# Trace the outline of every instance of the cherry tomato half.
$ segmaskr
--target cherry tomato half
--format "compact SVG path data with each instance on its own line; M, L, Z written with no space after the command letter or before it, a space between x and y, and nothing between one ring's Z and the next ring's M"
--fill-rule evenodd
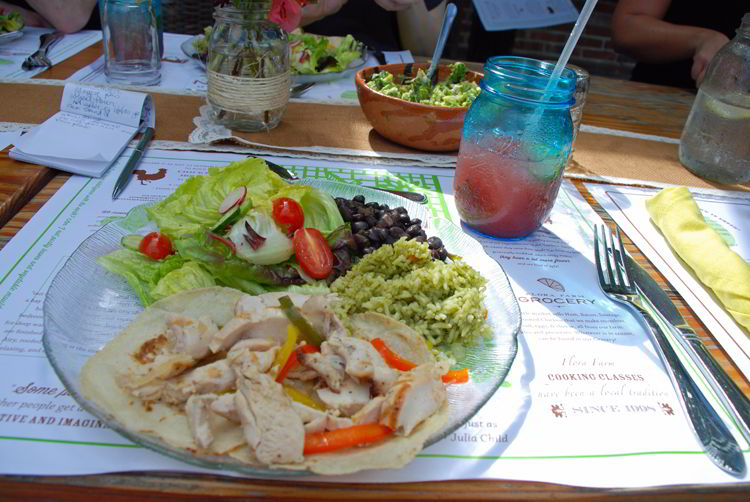
M302 206L296 200L285 197L273 200L273 217L277 224L283 228L288 232L293 232L302 227L304 223L304 215Z
M294 233L293 242L296 257L305 273L316 279L322 279L328 276L331 272L333 268L333 255L330 246L321 232L314 228L300 228Z
M140 252L155 260L159 260L164 258L173 253L173 248L170 239L165 235L158 232L152 232L143 237L140 243L139 248Z

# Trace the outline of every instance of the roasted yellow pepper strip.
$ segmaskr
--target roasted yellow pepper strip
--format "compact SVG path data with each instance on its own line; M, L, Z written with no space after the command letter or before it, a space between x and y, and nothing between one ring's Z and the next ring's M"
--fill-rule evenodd
M274 364L280 368L284 365L295 348L297 344L297 340L299 336L299 331L294 325L290 323L287 330L287 339L278 352L275 358Z
M284 385L283 387L285 392L291 399L304 405L318 410L325 411L326 407L306 394L290 386Z

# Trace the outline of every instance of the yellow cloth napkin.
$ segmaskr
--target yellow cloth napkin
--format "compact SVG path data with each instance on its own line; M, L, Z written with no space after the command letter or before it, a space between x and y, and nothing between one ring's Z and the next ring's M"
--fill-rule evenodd
M670 187L663 190L645 203L652 220L659 228L673 249L685 263L689 265L702 283L710 288L736 321L750 331L750 264L732 250L728 246L718 233L706 223L700 210L686 187Z

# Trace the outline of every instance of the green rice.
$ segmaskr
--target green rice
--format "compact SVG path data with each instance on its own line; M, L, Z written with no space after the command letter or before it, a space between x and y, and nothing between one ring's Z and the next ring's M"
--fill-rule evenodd
M483 300L487 281L476 271L460 259L445 262L433 260L427 244L402 239L392 245L386 245L364 257L345 275L332 283L331 290L339 295L340 301L335 303L334 311L346 322L349 315L362 312L373 311L382 313L403 322L422 335L432 347L452 344L475 345L480 339L491 336L491 327L486 321L488 313Z

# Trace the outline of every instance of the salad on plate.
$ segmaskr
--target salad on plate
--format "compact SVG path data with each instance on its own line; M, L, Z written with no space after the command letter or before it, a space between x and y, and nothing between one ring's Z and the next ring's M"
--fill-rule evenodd
M300 30L296 30L289 34L290 64L293 73L297 75L316 75L338 73L344 72L358 63L364 64L365 58L365 48L363 44L355 39L350 34L343 37L318 35L305 33ZM213 29L210 25L204 28L204 34L196 36L192 41L193 57L200 59L205 65L208 55L208 45Z

